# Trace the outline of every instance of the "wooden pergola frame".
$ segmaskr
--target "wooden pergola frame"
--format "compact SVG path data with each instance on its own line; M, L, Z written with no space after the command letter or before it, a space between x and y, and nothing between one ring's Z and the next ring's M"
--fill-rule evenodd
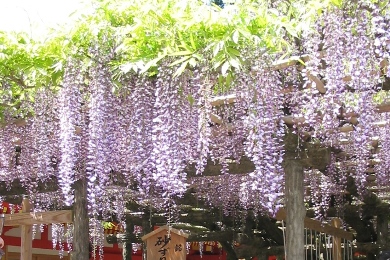
M37 224L47 224L45 225L56 223L73 223L72 210L65 210L42 212L33 212L32 207L27 197L24 197L22 203L22 212L13 214L5 214L5 219L4 226L21 226L21 260L32 260L32 225Z

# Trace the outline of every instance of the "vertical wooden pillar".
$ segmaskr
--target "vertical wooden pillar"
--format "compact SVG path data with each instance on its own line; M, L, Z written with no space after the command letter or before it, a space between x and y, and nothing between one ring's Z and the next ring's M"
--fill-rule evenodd
M126 229L125 234L126 232L126 237L122 244L123 246L123 252L122 254L123 260L131 260L132 258L132 242L130 238L133 234L134 230L134 225L132 225L130 217L126 216Z
M287 150L284 161L285 179L285 189L286 219L286 260L292 260L305 259L304 248L304 220L305 216L304 197L304 173L302 164L300 160L296 158L297 156L296 152L290 154Z
M8 245L4 246L4 257L5 259L3 260L8 260L9 259L8 256L8 246L6 246Z
M342 260L342 251L341 242L341 238L337 237L333 237L332 253L333 257L332 259L335 260ZM333 218L331 222L331 225L334 227L339 228L341 227L341 223L339 219L337 218Z
M75 182L74 187L75 189L74 194L75 198L73 210L74 228L73 247L73 251L71 254L71 260L89 260L89 218L87 208L87 184L85 178L81 178L81 179Z
M21 225L21 260L32 260L32 226L30 225ZM28 197L24 197L22 201L22 211L23 213L27 213L31 211L31 205L29 201Z
M150 217L151 212L150 209L146 208L145 210L144 208L144 213L142 219L142 230L144 235L149 233L153 230ZM143 254L142 257L143 260L154 260L152 259L147 259L147 256L146 251L147 253L146 243L142 243Z

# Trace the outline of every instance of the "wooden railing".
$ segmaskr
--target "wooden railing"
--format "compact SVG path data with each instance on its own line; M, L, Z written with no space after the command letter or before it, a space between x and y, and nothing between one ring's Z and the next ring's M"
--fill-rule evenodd
M331 225L306 217L304 220L304 226L306 230L306 243L309 237L308 232L310 232L310 247L305 248L312 251L314 247L317 255L321 250L321 241L328 239L330 240L325 242L325 248L329 248L331 252L324 258L326 259L339 260L352 259L352 248L353 234L341 229L341 221L337 218L332 218ZM286 221L286 212L284 209L280 209L276 214L275 218L280 221ZM314 233L315 241L313 245L313 236L312 231L316 232Z

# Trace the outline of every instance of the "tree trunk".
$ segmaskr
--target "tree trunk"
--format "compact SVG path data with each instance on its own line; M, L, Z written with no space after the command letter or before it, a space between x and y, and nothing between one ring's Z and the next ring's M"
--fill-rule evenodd
M76 181L74 185L75 189L75 199L73 211L74 223L73 251L71 254L71 260L89 260L89 220L87 208L87 191L86 180L83 178L77 181Z
M222 246L222 248L226 251L227 255L226 259L229 260L236 260L238 259L233 247L230 242L226 241L219 241Z
M291 156L285 158L284 165L285 174L286 212L287 213L286 220L286 260L290 260L305 259L304 252L304 220L305 216L304 197L304 176L303 167L299 159L296 159L296 153Z

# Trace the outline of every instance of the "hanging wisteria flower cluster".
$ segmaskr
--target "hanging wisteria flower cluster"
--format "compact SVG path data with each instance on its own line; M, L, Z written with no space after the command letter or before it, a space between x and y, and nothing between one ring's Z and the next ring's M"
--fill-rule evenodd
M47 228L51 228L51 232L52 236L51 238L53 247L53 249L59 250L59 255L61 259L64 257L64 252L67 251L68 253L72 250L73 236L73 225L71 224L66 225L62 224L53 224Z
M76 166L78 162L80 154L80 137L76 130L81 121L81 105L82 99L80 85L80 73L78 68L71 63L64 77L63 87L61 89L59 93L59 101L60 107L59 111L60 125L60 142L61 159L59 163L59 184L65 196L67 205L71 205L73 201L73 195L71 188L72 183L77 179Z

